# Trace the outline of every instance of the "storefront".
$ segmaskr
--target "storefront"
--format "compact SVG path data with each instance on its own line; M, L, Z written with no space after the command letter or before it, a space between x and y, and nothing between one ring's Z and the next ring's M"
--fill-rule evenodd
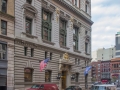
M110 83L111 79L101 79L101 83L106 84L106 83Z

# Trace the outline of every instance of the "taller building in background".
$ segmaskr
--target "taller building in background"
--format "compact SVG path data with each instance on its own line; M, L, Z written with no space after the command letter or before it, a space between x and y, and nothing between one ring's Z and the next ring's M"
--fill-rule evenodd
M86 67L86 66L90 65L91 59L91 26L93 23L91 20L91 0L15 0L15 70L15 90L24 90L27 88L31 87L31 85L37 83L44 82L49 83L47 82L55 83L59 86L59 90L65 89L67 87L71 85L80 85L83 87L81 88L86 88L90 87L91 81L91 74L84 76L84 71ZM40 62L46 58L48 58L49 56L50 60L46 68L41 72L40 73L39 66Z
M98 61L99 60L103 61L112 60L110 59L115 58L115 47L110 47L112 48L108 48L104 49L106 48L101 48L97 50L92 52L92 59L93 57L92 61Z
M14 14L14 0L0 0L0 90L13 90L14 86L14 19L15 21Z
M120 58L120 31L118 32L117 33L115 39L116 50L115 55L116 58Z

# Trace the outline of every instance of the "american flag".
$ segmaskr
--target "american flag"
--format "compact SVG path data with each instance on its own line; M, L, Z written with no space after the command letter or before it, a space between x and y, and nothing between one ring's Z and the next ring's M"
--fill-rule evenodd
M41 71L47 66L47 62L51 59L48 58L46 59L42 61L41 60L40 67L40 71Z

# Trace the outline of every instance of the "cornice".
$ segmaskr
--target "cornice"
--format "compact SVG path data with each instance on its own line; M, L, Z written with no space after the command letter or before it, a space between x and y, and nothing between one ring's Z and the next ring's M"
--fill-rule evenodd
M4 13L0 11L0 16L8 19L14 21L15 19L15 17L6 13Z
M91 26L93 23L93 21L92 21L85 16L81 13L79 12L67 3L63 0L55 0L53 1L60 2L63 4L65 5L63 6L65 6L71 10L72 11L79 16L84 20L90 24Z
M71 56L75 58L78 58L82 60L88 60L88 61L92 59L84 56L82 56L79 54L73 53L67 50L63 50L56 48L53 46L50 47L45 45L40 44L28 41L23 40L19 38L15 38L15 44L17 44L30 47L42 50L46 51L53 52L57 53L62 54L66 52L70 55L68 56Z
M14 41L14 38L4 35L0 35L0 38L6 39Z

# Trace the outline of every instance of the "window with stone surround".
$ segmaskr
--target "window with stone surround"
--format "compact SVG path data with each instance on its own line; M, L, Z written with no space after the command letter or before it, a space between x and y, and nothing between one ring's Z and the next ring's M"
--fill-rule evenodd
M2 12L7 13L7 0L0 0L2 1L1 10Z
M51 17L52 13L49 12L44 10L43 8L42 13L42 39L49 41L51 41L51 36L52 26Z
M86 0L85 7L85 12L88 13L89 13L89 4L90 4L89 0Z
M3 43L0 43L0 60L6 60L7 58L7 45Z
M66 38L67 40L67 34L66 25L66 21L61 19L60 20L60 46L66 46L66 40L67 42Z
M27 17L26 18L26 33L31 34L32 34L32 19Z
M45 82L51 82L51 75L52 71L48 70L45 70Z
M79 37L78 32L79 32L79 28L74 26L73 29L73 49L78 51L78 41Z
M1 34L3 35L7 35L7 21L1 20Z
M27 82L32 82L33 69L31 68L25 68L24 71L24 81Z

